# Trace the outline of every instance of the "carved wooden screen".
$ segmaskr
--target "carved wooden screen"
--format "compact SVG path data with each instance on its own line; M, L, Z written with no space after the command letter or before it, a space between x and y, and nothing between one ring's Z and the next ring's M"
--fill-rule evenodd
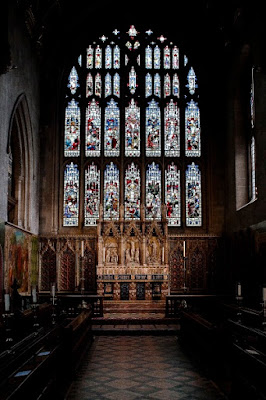
M188 277L187 282L188 280L187 286L188 286L190 290L201 290L205 288L206 286L206 257L205 248L203 248L199 245L200 246L195 246L190 253L189 258L189 266L188 264L189 272Z
M41 290L45 291L49 291L51 283L57 282L56 281L56 253L49 246L48 249L43 253L41 263L42 267L41 272Z
M178 245L176 249L172 251L171 250L170 259L170 281L171 291L177 291L183 289L184 285L184 281L183 252L182 247Z
M84 256L84 276L85 280L84 281L84 285L85 291L94 292L96 291L96 270L95 257L95 253L91 251L86 249Z
M60 290L64 290L73 291L75 288L75 255L73 251L71 249L67 248L63 253L61 259L61 281Z

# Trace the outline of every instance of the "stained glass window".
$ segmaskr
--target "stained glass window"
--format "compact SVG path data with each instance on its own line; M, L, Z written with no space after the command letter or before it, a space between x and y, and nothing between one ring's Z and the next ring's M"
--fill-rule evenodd
M68 88L70 88L71 94L75 94L77 90L78 87L80 86L78 82L78 76L77 71L75 67L74 66L71 70L69 77L69 81Z
M160 49L157 44L156 47L154 49L154 69L160 69L161 64L160 55Z
M170 50L168 46L167 45L164 49L164 69L170 69L171 60L170 57Z
M87 78L86 96L87 97L92 96L93 94L93 78L91 73L88 73Z
M86 156L100 156L101 136L101 110L99 104L93 99L88 105L86 112L86 152Z
M108 219L112 218L117 219L119 218L119 171L116 165L111 162L108 166L107 164L104 173L104 219Z
M250 196L251 200L252 200L256 199L257 195L256 182L256 161L255 142L255 137L253 136L251 137L250 148L250 182Z
M185 152L186 156L194 156L198 157L201 155L200 134L200 112L197 104L192 99L187 105L185 112L185 126L186 124L185 133L185 137L186 147Z
M140 172L138 167L133 163L131 163L126 170L125 175L125 197L124 201L125 207L125 219L140 219Z
M147 69L151 69L152 67L152 50L150 46L147 46L145 50L145 65Z
M102 68L102 50L99 45L96 47L95 54L95 68L98 69Z
M174 46L172 50L172 68L174 69L178 69L179 67L179 50L177 46Z
M174 226L181 226L181 214L180 191L180 172L177 167L173 162L170 166L169 164L165 173L165 202L167 210L167 214L168 224Z
M88 69L92 69L93 67L93 54L94 50L91 45L87 48L87 67Z
M154 77L154 95L160 97L161 97L161 79L159 74L157 72Z
M146 109L146 155L150 157L155 157L161 155L161 123L160 108L157 102L153 98L152 101L148 103L148 107Z
M145 81L145 96L148 97L152 95L152 79L151 74L147 73L149 74L146 74Z
M65 111L65 144L64 149L65 147L64 153L65 157L73 156L74 157L79 156L80 152L80 109L77 102L73 98L68 104Z
M78 226L79 208L79 171L77 165L72 162L66 166L64 172L64 193L63 222L63 226Z
M170 96L171 94L171 86L170 75L168 74L166 74L164 78L164 97Z
M127 108L126 106L125 115L125 156L129 156L140 157L140 109L135 103L133 98Z
M107 44L105 51L105 68L107 69L111 69L112 65L112 50L110 46L108 45Z
M189 164L186 173L186 226L202 226L202 217L201 194L201 174L199 169L197 165L195 165L194 162L190 165Z
M118 73L117 72L114 76L113 81L113 93L115 96L120 97L120 77Z
M112 156L114 157L119 156L120 150L120 114L119 109L116 102L112 99L107 103L108 105L105 110L105 127L104 148L104 152L105 156Z
M120 67L120 48L116 45L114 48L113 66L114 69L119 69Z
M99 97L101 97L102 91L102 83L101 76L98 72L95 77L95 95Z
M189 92L191 95L195 94L195 91L198 86L196 83L197 78L196 77L193 67L191 67L188 73L187 80L188 82L186 86L189 90Z
M177 74L174 74L173 77L173 89L172 87L173 96L175 96L179 98L180 94L179 96L179 78Z
M85 202L84 206L85 220L85 226L95 225L99 216L100 192L100 172L97 167L94 163L90 164L85 172Z
M137 76L134 68L132 65L132 67L129 74L129 85L128 83L129 89L131 94L134 94L136 90L137 84Z
M112 93L112 79L110 73L107 73L105 77L105 97L107 97L111 95Z
M153 162L147 166L146 175L146 219L161 219L161 171L158 164L156 164Z
M165 137L165 156L170 157L179 157L180 153L180 124L179 109L176 103L171 99L165 108L164 113Z

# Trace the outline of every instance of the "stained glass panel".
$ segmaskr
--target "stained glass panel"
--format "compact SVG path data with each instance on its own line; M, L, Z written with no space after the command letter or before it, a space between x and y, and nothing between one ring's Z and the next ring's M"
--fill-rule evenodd
M86 112L86 156L100 156L101 136L101 109L98 103L93 99L88 105Z
M120 77L118 73L117 72L114 76L113 81L113 93L115 96L120 97Z
M147 46L145 50L145 63L146 69L151 69L152 67L152 48L149 46Z
M112 99L107 103L108 105L105 110L105 127L104 148L105 156L115 156L113 157L119 156L120 150L120 114L119 109L116 102Z
M165 135L165 156L170 157L179 157L180 153L180 124L179 109L176 103L171 99L165 108L164 113Z
M146 155L150 157L155 157L161 155L161 123L160 108L153 98L152 101L148 103L148 107L146 109Z
M201 155L200 136L200 112L197 104L192 99L187 105L185 112L185 123L186 127L185 136L186 147L185 152L186 156L194 156L198 157Z
M131 94L134 94L136 90L137 84L137 76L134 68L132 65L132 67L129 74L129 84L128 82L129 89Z
M196 77L193 67L191 67L188 73L187 79L188 83L186 86L189 90L189 92L191 95L195 94L195 91L198 86L196 83L197 78Z
M146 175L146 219L160 219L161 217L161 171L158 164L156 164L153 162L147 166Z
M102 83L101 76L98 72L95 77L95 95L99 97L101 97L102 91Z
M201 174L199 169L197 165L196 166L193 161L192 165L188 165L186 172L186 226L202 226L201 203Z
M132 162L128 167L125 173L125 198L124 202L125 206L125 219L140 219L140 172L138 167Z
M112 218L117 219L119 218L119 171L116 165L115 166L112 161L108 166L107 164L104 173L104 219L108 219Z
M125 156L129 156L140 157L140 109L135 103L133 98L128 106L125 111Z
M92 69L93 67L93 54L94 50L91 45L87 48L87 67L88 69Z
M67 87L71 89L70 90L71 94L75 94L77 90L78 87L80 86L78 82L79 78L78 77L77 71L75 67L74 66L71 70L68 80L69 80Z
M86 97L92 96L93 94L93 78L91 73L88 73L87 78L86 95Z
M154 95L160 97L161 97L161 79L159 74L157 72L154 77Z
M77 102L73 98L68 104L65 111L65 144L64 149L65 147L64 153L65 157L74 157L79 156L80 152L80 109Z
M120 50L119 46L116 45L114 48L113 66L114 69L119 69L120 67Z
M180 172L177 167L173 162L170 166L169 164L165 173L165 200L167 211L168 225L177 226L181 226L181 213L180 190Z
M110 74L108 72L105 77L105 97L107 97L111 95L112 93L112 79Z
M174 69L178 69L179 67L179 50L177 46L174 46L172 50L172 68Z
M102 50L98 44L95 50L95 68L98 69L102 68Z
M179 98L180 97L179 90L179 78L177 74L174 74L173 77L173 82L172 86L173 96L175 96Z
M164 69L170 69L171 60L170 57L170 50L168 46L167 45L164 49Z
M160 55L160 49L157 44L156 47L154 49L154 69L160 69L161 64Z
M111 69L112 67L112 50L110 46L108 45L107 44L105 51L105 68L107 69Z
M171 84L170 75L168 74L166 74L164 78L164 97L170 96L171 94Z
M90 164L85 172L85 202L84 206L85 220L85 226L96 225L97 220L99 217L100 192L100 172L97 167L94 163Z
M78 226L79 208L79 171L77 166L72 161L70 164L66 165L64 173L64 205L63 222L63 226Z
M152 95L152 78L151 74L147 73L149 74L146 74L145 81L145 96L148 97Z

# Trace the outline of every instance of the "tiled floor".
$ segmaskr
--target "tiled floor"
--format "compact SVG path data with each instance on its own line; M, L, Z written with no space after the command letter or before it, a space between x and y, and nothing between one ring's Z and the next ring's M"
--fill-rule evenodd
M177 337L173 336L98 336L88 354L74 381L66 398L70 400L141 400L145 399L172 400L221 400L225 398L214 385L211 381L202 376L186 355L181 350Z

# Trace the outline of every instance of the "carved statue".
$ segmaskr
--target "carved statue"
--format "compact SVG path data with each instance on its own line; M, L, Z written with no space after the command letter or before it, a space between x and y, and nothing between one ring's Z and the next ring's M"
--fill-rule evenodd
M106 257L106 263L110 263L111 261L111 252L110 248L107 248Z
M139 248L136 248L135 253L135 259L134 259L136 263L139 263L140 262L139 257Z
M135 258L135 243L133 239L131 242L131 260L134 260Z
M131 262L131 257L129 248L127 248L126 251L126 262L127 264Z

